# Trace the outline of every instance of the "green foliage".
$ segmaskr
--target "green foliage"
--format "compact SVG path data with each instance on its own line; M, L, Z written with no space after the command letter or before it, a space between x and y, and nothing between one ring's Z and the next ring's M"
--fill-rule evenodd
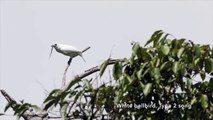
M113 76L115 80L118 80L122 75L122 63L121 62L117 62L114 64L113 71Z
M107 60L103 62L100 66L100 76L102 76L107 66L110 59L107 59Z
M38 106L30 104L31 103L23 103L19 104L12 100L13 101L8 102L5 108L4 112L6 112L10 107L13 108L14 112L15 110L14 115L16 115L18 120L19 119L21 118L19 117L23 117L22 116L25 112L30 110L39 111L40 113L41 109L41 108L38 107Z
M102 84L101 86L95 87L93 80L81 79L73 79L64 90L58 89L53 90L45 100L43 110L49 110L53 107L59 106L61 118L65 120L71 117L85 119L140 119L138 120L147 119L213 119L213 49L208 45L199 45L185 39L169 39L170 34L166 34L161 30L154 32L143 48L138 42L134 42L132 48L132 55L123 62L118 61L113 65L112 74L114 80L114 84ZM103 76L105 70L109 63L110 59L108 59L100 65L100 77ZM6 108L6 109L13 104L11 102ZM22 107L21 111L28 110ZM201 77L202 81L198 81Z

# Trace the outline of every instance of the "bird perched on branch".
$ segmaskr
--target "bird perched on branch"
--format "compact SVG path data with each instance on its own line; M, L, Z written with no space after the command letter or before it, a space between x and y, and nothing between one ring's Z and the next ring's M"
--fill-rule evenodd
M84 60L82 53L88 50L89 49L91 48L89 47L88 47L85 49L81 51L82 50L79 50L76 48L70 45L56 44L50 46L52 47L51 50L49 58L50 58L54 47L56 51L60 53L70 57L68 63L68 64L64 72L64 75L62 81L62 88L66 83L66 73L70 65L73 58L77 56L83 57L82 58L85 62L85 58Z
M77 56L83 57L82 58L85 62L85 58L84 60L82 53L90 48L91 47L86 48L85 50L81 51L75 47L70 45L58 44L51 45L52 49L51 48L50 58L54 47L56 51L70 57L70 60L68 62L69 65L72 59L73 58Z

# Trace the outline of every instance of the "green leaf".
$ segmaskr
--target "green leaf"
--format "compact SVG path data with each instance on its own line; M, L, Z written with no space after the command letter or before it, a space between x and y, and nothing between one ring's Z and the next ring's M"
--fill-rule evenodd
M167 33L165 36L164 34L164 36L161 40L161 44L163 44L167 43L168 45L168 41L166 41L168 36L171 35Z
M21 105L16 109L14 114L18 116L19 119L28 109L29 111L29 109L31 106L31 104L27 103L25 103Z
M4 111L5 112L11 107L13 107L17 105L18 104L14 101L11 101L7 103L5 108Z
M78 97L81 97L84 92L83 90L81 91L80 91L75 95L74 102L78 102L76 101L80 98Z
M53 99L49 100L49 101L45 103L44 110L48 110L51 106L55 104L55 99Z
M195 55L198 57L200 57L201 53L201 48L197 45L194 46L195 51Z
M144 70L141 68L137 73L137 77L139 80L142 79L143 75L142 77L142 74Z
M136 43L134 43L133 47L133 51L136 56L140 47L140 45L137 41Z
M113 70L113 76L115 80L118 80L122 75L122 63L118 62L117 61L114 65Z
M162 30L157 30L159 31L155 31L151 37L151 39L147 41L145 45L143 46L146 46L152 42L153 42L155 36L156 38L156 35L159 35L157 34L162 33Z
M100 66L100 76L102 76L108 64L110 59L107 59L107 60L103 62Z
M165 55L168 55L170 51L170 49L168 45L165 45L160 47L160 51Z
M145 96L146 97L150 92L152 87L152 83L146 83L148 84L144 85L143 92Z
M141 50L142 60L146 62L151 60L152 58L152 53L151 55L148 51L147 53L147 49L145 49L141 48Z
M178 74L178 72L180 68L180 63L178 62L174 62L173 65L172 69L175 74Z
M63 91L60 95L55 98L59 100L60 99L61 101L65 101L63 100L68 96L66 95L72 94L68 91Z
M158 68L152 68L150 71L151 76L156 80L159 82L160 78L161 80L161 76L160 69Z
M26 107L22 107L17 111L15 111L16 116L17 114L18 120L21 116L22 118L22 115L30 108ZM16 114L16 112L17 112L17 113Z
M73 86L81 81L81 79L77 79L79 78L72 80L69 84L65 91L69 89Z
M84 82L86 86L89 90L93 90L93 87L91 83L89 82L91 81L85 80L84 81Z
M66 102L63 102L60 106L60 112L62 119L63 120L67 120L67 109L69 104L67 103L69 102L64 101Z
M203 94L202 94L200 99L201 101L201 105L205 110L208 106L208 99L207 95Z
M208 74L209 73L213 72L213 59L211 58L207 59L205 61L205 70Z
M196 58L194 61L194 65L197 66L199 64L200 60L200 58Z
M172 48L179 49L180 47L180 42L182 42L176 39L175 38L172 42Z
M58 96L56 95L64 91L61 90L61 89L55 89L52 91L51 92L45 100L44 103L49 102L47 101L51 100L55 98L54 96Z
M187 87L190 91L191 90L192 82L192 80L188 78L187 79Z
M195 97L191 100L190 104L192 105L196 103L197 101L196 97Z
M163 32L161 32L157 34L155 38L152 39L154 39L153 42L154 40L153 46L156 47L157 46L160 39L163 34Z
M166 62L165 62L160 66L160 70L169 70L172 66L172 62L168 61Z
M177 53L177 57L180 58L181 58L182 53L183 55L184 49L185 48L180 48Z

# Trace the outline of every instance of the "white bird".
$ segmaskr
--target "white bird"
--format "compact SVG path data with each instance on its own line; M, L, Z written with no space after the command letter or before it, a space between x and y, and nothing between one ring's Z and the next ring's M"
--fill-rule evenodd
M51 45L52 49L51 48L50 58L54 47L56 51L70 57L71 60L73 58L77 56L83 57L82 58L85 62L85 58L84 60L82 53L83 51L78 50L76 47L69 45L59 44L58 44Z
M81 51L74 47L70 45L56 44L50 46L52 47L51 50L50 54L49 58L50 58L54 47L56 51L70 57L68 63L68 64L64 72L64 75L62 81L62 88L66 83L66 73L68 69L73 58L77 56L81 56L84 61L86 60L83 58L82 53L89 49L91 47L88 47L85 49Z

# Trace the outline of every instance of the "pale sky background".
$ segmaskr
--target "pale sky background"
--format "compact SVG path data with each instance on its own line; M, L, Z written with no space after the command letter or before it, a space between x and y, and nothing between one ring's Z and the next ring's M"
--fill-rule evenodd
M50 44L59 43L69 44L81 49L91 46L91 49L84 53L85 63L80 57L76 57L73 61L67 75L68 80L87 69L99 64L110 56L110 51L112 58L120 58L129 57L131 53L131 41L138 41L143 45L149 38L154 31L161 29L172 34L177 38L188 38L196 43L207 44L212 44L213 40L213 1L209 0L196 0L192 1L186 0L159 0L141 1L137 0L133 1L127 0L106 1L102 0L84 1L52 0L28 0L0 0L0 89L6 90L16 101L24 99L27 102L38 105L41 105L45 97L43 87L49 91L55 88L60 88L64 70L68 61L68 57L62 55L54 51L50 60L48 59L50 51ZM0 113L2 113L7 102L0 93ZM0 116L0 120L12 120L12 117ZM7 111L7 115L12 115L11 111Z

